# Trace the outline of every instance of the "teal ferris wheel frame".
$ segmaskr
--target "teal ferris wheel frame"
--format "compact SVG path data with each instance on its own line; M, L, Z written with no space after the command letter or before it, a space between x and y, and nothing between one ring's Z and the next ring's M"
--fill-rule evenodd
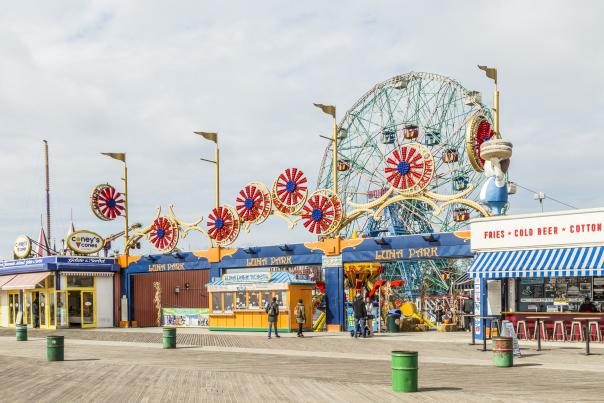
M473 190L464 197L473 200L478 200L479 189L485 178L472 161L471 149L468 145L467 131L478 116L491 126L493 112L483 104L479 93L465 88L456 80L437 74L417 72L412 72L393 77L376 85L358 100L346 113L338 126L338 194L344 202L344 208L349 209L347 202L363 204L379 197L389 186L384 169L386 159L404 144L418 142L429 147L435 159L435 175L426 190L446 196L453 195L471 186ZM460 230L465 228L469 219L478 216L477 212L468 209L461 217L459 212L465 210L454 204L449 205L439 214L435 214L430 206L420 201L404 200L388 207L378 220L368 215L362 216L343 229L341 235L349 237L356 231L370 236L393 235ZM319 188L329 187L332 181L332 142L325 149L317 183Z

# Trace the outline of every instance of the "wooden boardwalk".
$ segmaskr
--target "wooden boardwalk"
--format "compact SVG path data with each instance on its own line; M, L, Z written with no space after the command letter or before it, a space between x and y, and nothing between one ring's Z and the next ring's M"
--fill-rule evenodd
M49 363L45 359L45 338L35 337L44 333L30 332L31 342L17 342L5 331L0 331L0 402L76 402L89 401L112 402L375 402L406 401L601 401L604 394L604 359L602 355L583 356L573 347L550 348L540 354L528 350L515 368L495 368L490 364L491 352L483 353L456 338L449 342L430 340L441 335L431 334L426 342L414 337L402 336L355 340L345 337L309 337L301 340L294 337L268 340L260 336L212 334L180 334L191 343L175 350L161 349L159 333L147 333L107 331L66 331L66 361ZM412 349L420 352L420 393L403 395L391 392L389 352L394 349Z

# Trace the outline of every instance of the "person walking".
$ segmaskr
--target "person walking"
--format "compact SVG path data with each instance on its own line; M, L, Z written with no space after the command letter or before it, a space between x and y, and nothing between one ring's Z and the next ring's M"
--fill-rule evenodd
M435 309L434 312L436 324L441 324L443 319L444 311L441 301L437 301L437 304Z
M273 297L271 302L266 306L266 311L268 315L268 321L269 325L268 330L268 338L271 339L271 333L273 325L275 332L275 337L279 338L277 327L277 323L279 312L279 305L276 297Z
M365 305L362 296L359 294L357 294L354 300L352 305L354 313L355 321L355 330L354 337L357 338L359 334L365 336L364 330L365 326L365 320L367 313Z
M373 314L374 308L372 299L369 297L367 297L365 303L365 307L367 316L366 320L366 324L368 328L368 335L371 335L373 331L373 322L374 316Z
M474 318L471 316L474 312L474 302L471 295L468 295L466 299L464 300L463 304L462 311L464 315L464 327L467 332L471 331L471 322Z
M297 337L304 337L303 332L303 327L306 321L305 308L302 298L301 300L300 298L295 308L294 313L295 318L298 325L298 330Z

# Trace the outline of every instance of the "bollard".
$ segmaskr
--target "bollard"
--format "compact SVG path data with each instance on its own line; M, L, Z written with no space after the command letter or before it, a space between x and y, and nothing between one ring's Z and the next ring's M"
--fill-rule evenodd
M171 349L176 348L176 328L163 328L163 348L166 349Z
M392 382L392 390L395 392L405 392L403 393L417 392L418 388L418 353L414 351L392 351L391 356Z
M64 361L64 336L47 336L47 361Z
M27 325L21 324L17 324L16 327L16 340L19 341L26 341L28 340L27 335Z
M500 367L513 367L513 339L510 337L497 337L493 339L494 345L493 350L494 354L493 359L495 366Z

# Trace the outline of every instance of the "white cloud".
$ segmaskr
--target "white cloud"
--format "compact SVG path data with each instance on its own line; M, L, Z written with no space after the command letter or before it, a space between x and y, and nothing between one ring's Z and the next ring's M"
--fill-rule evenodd
M4 191L0 212L0 249L6 257L15 236L22 232L35 235L43 208L42 138L51 141L54 238L60 240L67 228L71 207L77 224L106 234L121 229L121 223L99 223L88 210L88 193L95 184L108 181L117 185L121 174L119 163L98 155L102 151L127 151L129 160L132 219L146 223L152 218L155 206L173 202L185 221L207 213L213 204L213 171L198 157L212 157L213 146L190 133L194 130L219 130L222 164L222 201L231 203L238 189L252 179L269 183L287 166L300 166L314 182L325 144L317 135L329 132L329 121L311 106L312 101L336 103L343 112L376 83L410 70L435 72L454 77L466 87L481 90L488 101L491 87L474 65L485 63L498 66L501 80L502 130L515 145L511 176L520 183L582 207L604 206L604 194L598 182L604 175L599 156L604 85L600 77L604 62L600 39L604 32L598 20L604 10L600 2L509 1L423 2L225 2L95 1L91 2L58 1L33 5L19 1L3 7L0 17L0 174ZM276 218L240 238L241 244L311 239L303 230L287 231L285 223ZM513 213L538 208L531 195L522 191L512 199ZM194 249L206 246L200 238L189 241ZM548 210L561 207L546 201Z

